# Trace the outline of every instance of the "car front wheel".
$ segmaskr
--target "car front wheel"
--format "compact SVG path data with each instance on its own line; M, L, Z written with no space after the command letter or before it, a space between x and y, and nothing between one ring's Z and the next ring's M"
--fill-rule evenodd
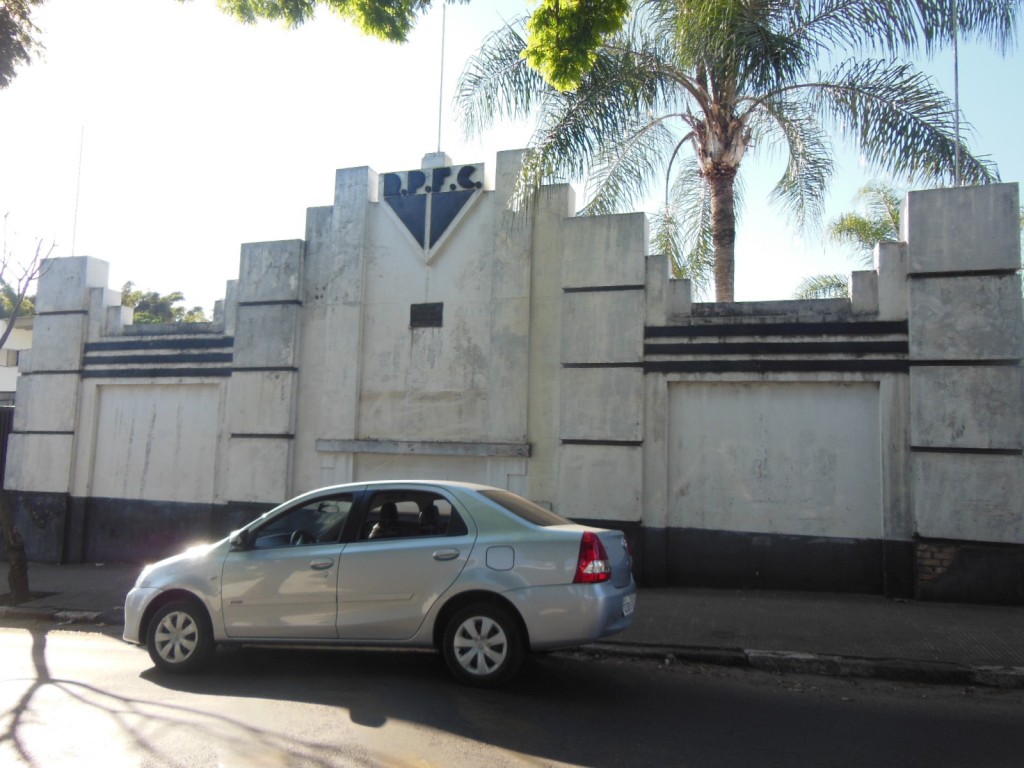
M475 604L462 609L453 615L446 626L443 642L443 654L449 670L461 681L472 685L491 686L506 682L514 676L522 664L525 654L522 634L518 623L508 611L498 606L486 604Z
M174 672L190 672L198 670L207 660L214 647L212 631L205 609L195 600L175 600L160 608L150 621L147 634L147 646L150 657L159 670Z

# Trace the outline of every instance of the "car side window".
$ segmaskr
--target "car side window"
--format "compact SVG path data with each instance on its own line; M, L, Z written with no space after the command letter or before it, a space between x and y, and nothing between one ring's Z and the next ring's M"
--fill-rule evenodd
M253 546L256 550L278 547L333 543L338 541L353 504L353 494L342 495L320 498L289 510L278 516L256 531Z
M399 539L421 537L440 537L465 534L468 530L456 511L448 500L438 494L421 491L388 491L376 493L369 501L367 515L359 534L359 540Z

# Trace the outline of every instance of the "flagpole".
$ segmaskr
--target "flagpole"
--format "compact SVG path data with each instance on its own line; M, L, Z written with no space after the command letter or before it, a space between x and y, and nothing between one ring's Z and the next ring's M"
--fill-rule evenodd
M75 255L76 240L77 232L77 224L79 204L83 152L84 148L84 124L81 129L79 158L76 183L76 189L71 248L71 256Z
M958 24L958 0L952 0L953 12L952 26L953 38L954 73L954 88L955 150L955 166L954 170L955 186L959 187L962 183L961 174L961 146L960 123L959 90Z
M443 112L443 87L444 69L445 47L446 21L446 3L442 1L442 31L440 61L439 103L438 110L438 128L437 153L441 153L441 143Z

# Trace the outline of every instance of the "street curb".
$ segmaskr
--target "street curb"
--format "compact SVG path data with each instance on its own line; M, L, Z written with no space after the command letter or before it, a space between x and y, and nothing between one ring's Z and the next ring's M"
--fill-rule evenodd
M772 651L752 649L654 645L602 642L578 647L579 653L656 660L668 665L679 662L693 664L746 668L768 672L855 678L867 678L927 684L989 687L1008 689L1024 689L1024 667L969 666L953 663L898 659L878 659L786 651ZM103 626L124 626L123 609L117 608L106 611L82 611L45 608L14 607L0 607L0 619L51 621L62 624L89 624Z
M972 667L953 663L897 659L877 659L797 652L691 647L653 646L604 642L583 646L581 652L660 660L667 664L678 662L749 668L769 672L855 678L868 678L928 684L976 686L1016 689L1024 688L1024 668L989 666Z
M14 620L30 620L47 621L65 624L90 624L115 626L124 624L123 609L115 609L107 611L87 611L41 608L28 608L15 606L13 607L0 607L0 621L7 619Z

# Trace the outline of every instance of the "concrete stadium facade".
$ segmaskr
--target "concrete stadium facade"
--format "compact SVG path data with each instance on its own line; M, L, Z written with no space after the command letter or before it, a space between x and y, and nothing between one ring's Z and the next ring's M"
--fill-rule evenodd
M163 556L196 539L216 537L294 494L327 484L387 478L450 478L506 486L571 518L622 528L633 540L641 583L856 591L983 602L1024 603L1024 468L1019 196L1017 184L913 192L904 205L902 242L878 246L875 270L852 273L850 299L722 304L693 302L687 281L670 280L667 259L648 253L648 225L642 213L578 218L570 186L544 186L528 216L508 212L522 153L500 152L493 169L428 154L421 169L379 175L365 167L337 171L334 205L308 209L305 239L242 245L239 278L230 282L211 325L136 326L107 281L107 264L91 257L54 259L40 283L32 351L23 354L5 481L32 558L54 562L138 560Z

